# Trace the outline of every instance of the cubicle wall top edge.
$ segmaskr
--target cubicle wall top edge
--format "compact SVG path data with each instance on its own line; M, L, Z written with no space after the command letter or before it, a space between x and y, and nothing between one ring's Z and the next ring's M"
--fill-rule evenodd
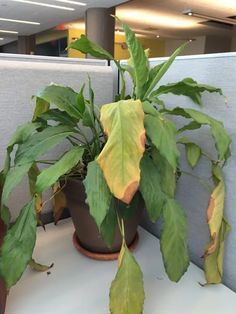
M4 53L0 53L0 61L2 61L6 60L11 61L36 62L42 62L59 63L74 64L91 65L104 66L108 66L108 62L107 60L93 59L71 58L63 57L51 57L47 56L29 55L10 54Z

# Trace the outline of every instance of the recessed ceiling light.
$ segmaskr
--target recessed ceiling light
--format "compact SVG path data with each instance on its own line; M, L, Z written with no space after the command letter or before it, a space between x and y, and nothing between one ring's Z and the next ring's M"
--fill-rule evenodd
M22 20L17 20L13 19L1 18L0 16L0 21L5 21L17 23L26 24L36 25L40 25L40 23L38 22L34 22Z
M160 38L160 35L156 35L156 38Z
M18 32L16 31L2 30L0 30L0 33L5 33L14 34L18 34Z
M72 4L82 6L86 6L87 4L83 2L79 2L70 0L54 0L58 2Z
M4 38L0 38L1 41L5 39Z
M35 5L40 6L48 7L58 9L72 11L76 10L73 8L67 7L55 5L39 2L36 2L27 0L12 0L10 1L18 2L22 3Z

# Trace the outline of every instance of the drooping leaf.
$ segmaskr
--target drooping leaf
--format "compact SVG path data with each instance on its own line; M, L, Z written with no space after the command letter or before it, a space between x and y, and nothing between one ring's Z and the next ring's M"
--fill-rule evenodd
M53 264L49 265L45 265L37 263L34 259L31 259L29 262L29 266L30 266L32 270L34 270L38 272L43 272L47 271L53 267Z
M176 141L176 135L177 131L174 123L167 119L163 115L153 108L151 104L147 102L143 103L144 107L144 111L149 113L145 115L144 123L147 134L153 144L158 150L163 157L167 159L167 160L173 168L175 170L177 166L179 157L179 152L177 148ZM146 109L148 105L149 109Z
M112 197L108 211L100 227L100 234L101 234L103 239L108 247L111 247L114 241L115 234L117 225L117 217L115 205L115 201L114 197Z
M187 160L191 167L194 168L198 162L201 156L201 148L196 144L188 140L188 139L184 137L180 139L179 138L178 143L185 145L186 155Z
M61 157L59 161L58 161L54 164L41 172L37 178L36 185L35 187L36 193L41 193L54 184L60 177L68 172L77 165L80 160L81 160L83 155L84 149L79 146L76 146L72 148L72 149L65 153L63 157Z
M217 152L218 150L218 156L219 160L227 160L230 155L230 149L231 139L224 127L222 122L219 121L211 117L206 114L193 109L186 109L178 107L176 107L176 108L172 110L167 110L168 114L174 115L178 115L182 116L186 118L190 118L192 119L199 124L204 125L209 125L211 129L211 131L215 141Z
M67 137L75 133L74 129L68 126L59 125L54 127L49 127L40 132L34 134L27 139L18 149L16 153L15 162L17 165L35 161L38 157L44 155L48 150L52 148L58 144Z
M202 93L206 91L211 93L216 92L222 95L222 91L220 88L216 88L209 85L203 84L199 84L194 80L191 78L186 78L182 80L182 81L161 86L150 95L150 97L157 97L164 94L171 93L177 95L181 95L189 97L193 102L199 105L202 105L201 94Z
M113 60L113 56L111 54L95 43L89 40L85 35L81 35L80 39L78 39L72 42L68 47L69 48L77 50L85 54L89 54L94 57L97 58L111 60Z
M132 199L139 186L140 174L139 164L144 151L145 139L145 131L143 123L144 119L144 115L141 102L137 100L130 99L130 100L121 101L105 105L101 108L101 120L104 130L108 137L108 140L99 156L98 156L97 161L103 172L105 178L110 190L116 198L117 198L128 204Z
M176 174L172 167L164 157L162 157L156 148L152 148L152 155L153 161L159 173L161 179L161 183L162 191L171 198L175 198L176 184Z
M174 61L177 56L183 51L188 44L188 42L187 42L183 44L178 48L177 48L173 54L169 57L167 61L163 63L161 67L157 69L155 75L153 75L153 78L146 90L144 97L144 99L146 99L152 91L163 76L167 71L171 65Z
M6 156L4 168L3 173L4 178L5 178L7 173L10 168L11 162L11 156L10 156L13 150L14 146L14 145L23 143L25 141L33 134L35 133L35 131L42 125L39 123L35 123L29 122L17 127L17 128L15 132L12 136L8 144L7 151L7 156Z
M144 93L144 86L148 79L149 66L148 59L143 48L142 47L140 42L139 41L136 37L134 32L130 29L128 25L123 22L121 22L125 35L126 39L126 44L127 44L131 59L130 61L132 65L134 81L135 81L135 91L137 99L142 99L142 97Z
M35 97L36 101L35 108L32 121L34 121L44 113L48 111L50 107L50 106L49 102L48 102L43 99L39 97Z
M214 252L209 255L205 256L204 261L204 268L205 276L207 284L215 284L220 283L222 282L223 272L224 249L224 245L227 233L230 231L230 227L224 218L222 222L218 237L217 236L217 241L215 245L215 249Z
M216 186L213 191L210 198L208 207L207 212L208 223L210 234L210 242L207 247L205 251L204 257L205 267L205 272L207 283L217 283L221 282L223 274L224 243L226 235L230 228L228 224L224 218L224 210L225 188L224 180L221 168L217 165L213 165L212 168L213 179L214 179Z
M105 218L109 210L110 205L112 196L107 185L103 175L102 171L96 162L97 161L93 161L88 164L87 171L87 175L84 181L83 180L87 197L86 202L88 203L91 216L94 218L99 229Z
M35 203L34 198L30 203L26 204L22 209L15 223L8 231L4 239L3 244L1 248L0 263L0 276L4 279L6 286L8 289L12 286L19 280L23 273L26 267L31 259L33 250L35 244L36 236L36 227L37 223L35 209Z
M23 177L27 174L33 163L25 163L25 164L13 167L7 174L5 182L3 187L2 198L2 205L7 205L8 200L14 188L22 181Z
M120 264L116 276L111 285L110 292L110 310L112 314L139 314L143 312L144 296L143 277L141 269L125 244L123 244L120 255L122 255L120 259Z
M168 199L164 206L163 211L163 218L164 222L160 241L162 255L165 268L167 274L170 280L178 282L183 275L186 271L189 265L189 259L187 247L187 224L185 215L183 210L181 206L173 199Z
M42 119L46 121L51 121L49 120L56 122L54 121L61 123L59 124L67 125L72 127L78 124L78 120L70 116L66 111L62 111L58 109L51 109L46 112L45 112L39 117Z
M68 87L66 87L54 84L52 84L39 91L37 95L37 96L43 99L49 103L52 104L56 105L59 109L66 111L70 116L78 120L82 117L83 112L84 108L82 105L80 108L78 101L77 102L78 94L74 90Z
M67 202L66 197L63 191L63 190L58 182L56 182L53 186L52 188L54 197L53 198L53 212L54 222L56 226L58 222L61 217L63 212L67 205Z
M140 185L139 189L145 202L146 207L149 217L152 222L156 222L160 216L166 197L162 190L161 185L161 179L160 174L158 170L150 157L145 154L142 159L140 164L141 172L141 176Z

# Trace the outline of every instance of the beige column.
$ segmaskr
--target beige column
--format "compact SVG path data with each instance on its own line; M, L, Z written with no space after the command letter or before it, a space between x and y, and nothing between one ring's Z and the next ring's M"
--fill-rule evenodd
M115 7L110 8L91 8L86 11L86 36L92 41L93 41L101 46L106 50L112 55L114 55L114 39L115 23L115 19L110 15L115 15Z

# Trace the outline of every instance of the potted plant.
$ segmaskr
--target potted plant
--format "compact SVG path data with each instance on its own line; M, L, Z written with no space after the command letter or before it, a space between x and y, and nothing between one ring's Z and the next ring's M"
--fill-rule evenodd
M65 201L61 189L69 193L66 184L76 180L78 196L84 194L83 187L79 182L83 181L89 212L96 224L101 236L108 246L112 245L117 227L121 235L118 270L110 290L110 313L142 313L144 298L143 276L140 268L128 247L126 235L128 231L125 224L126 216L137 211L136 203L143 199L150 221L155 222L162 217L163 223L160 241L165 270L170 280L177 282L187 270L189 263L186 235L187 225L184 211L175 198L176 183L181 171L179 160L180 155L178 145L184 145L188 162L194 168L201 157L206 156L200 147L181 134L185 131L196 130L203 125L209 125L216 146L217 160L211 160L212 166L211 172L215 187L212 192L207 210L210 235L210 239L204 255L206 283L216 283L221 282L224 242L229 226L224 217L224 193L225 187L222 169L230 155L230 146L231 140L222 123L199 111L177 107L173 109L167 108L159 96L168 93L189 96L197 105L201 105L201 93L205 91L222 93L220 89L198 83L191 78L187 78L179 82L160 86L159 82L177 56L185 47L187 43L178 48L168 60L150 69L147 55L133 32L126 24L121 21L130 55L127 65L122 65L107 52L84 36L72 43L69 47L99 58L113 60L119 69L122 83L121 90L114 103L103 105L100 109L95 106L93 92L89 80L89 100L84 97L84 85L78 93L68 87L51 84L37 94L33 121L19 127L8 145L5 166L1 173L2 196L1 201L1 216L8 228L1 250L0 273L8 289L18 281L29 262L32 264L32 255L35 243L37 222L42 206L42 193L53 186L55 199ZM28 172L32 199L25 205L15 223L9 228L9 211L7 207L9 196L13 189ZM66 139L72 146L56 161L38 159L56 145ZM133 95L126 95L125 80L126 71L133 81ZM180 116L190 121L178 130L170 116ZM39 170L39 163L48 163L48 168ZM13 160L12 153L16 146L16 153ZM62 206L57 205L56 216ZM85 133L85 127L89 130L90 134Z

